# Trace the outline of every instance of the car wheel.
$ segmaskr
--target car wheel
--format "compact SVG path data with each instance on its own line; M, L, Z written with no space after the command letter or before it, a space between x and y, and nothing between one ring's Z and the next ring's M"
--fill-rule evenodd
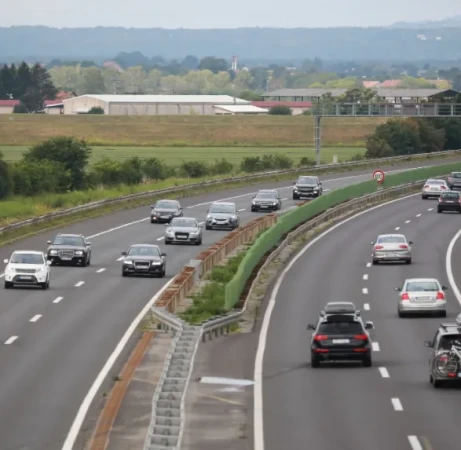
M363 363L363 367L371 367L372 365L372 361L371 357L368 357L364 359L362 363Z
M11 289L13 286L14 285L10 282L5 281L4 284L4 288L7 289Z
M125 277L129 275L125 272L123 271L122 271L122 276Z
M297 200L300 198L294 195L292 196L293 200Z
M436 388L440 388L442 385L442 381L440 380L433 380L433 383L432 383L435 389Z
M169 241L165 240L165 245L169 245L172 243Z
M447 313L446 310L440 312L440 317L446 318L447 317Z
M48 288L49 286L48 281L46 282L40 284L40 285L43 290L49 289Z
M399 310L398 312L398 316L399 318L403 318L404 316L404 314Z
M437 213L442 213L442 211L439 207L437 210Z
M206 228L205 226L206 230L212 230L212 227L207 225L206 224Z
M427 196L423 195L422 194L422 199L425 200L427 199Z
M202 239L198 240L195 244L196 245L201 245L202 243Z
M166 274L166 270L162 270L164 271L160 274L160 278L164 278Z
M374 265L378 265L378 261L374 259L373 258L372 264Z
M406 264L411 264L412 263L412 259L408 259L410 260L406 260Z
M89 266L90 266L91 262L91 255L89 255L86 265Z
M311 367L314 368L318 368L320 365L320 361L317 357L313 356L311 356Z

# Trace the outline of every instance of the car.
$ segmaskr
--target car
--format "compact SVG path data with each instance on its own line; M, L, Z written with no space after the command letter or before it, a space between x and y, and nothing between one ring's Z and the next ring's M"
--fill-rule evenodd
M139 275L157 276L161 278L165 277L166 269L166 254L162 252L157 245L145 244L136 244L129 247L127 251L121 253L124 257L122 260L122 276L126 276L134 274Z
M375 266L381 262L404 262L407 264L412 264L412 252L411 245L413 245L413 241L408 241L404 235L400 234L387 234L383 235L379 235L376 241L370 244L374 246L372 254L372 261Z
M4 271L4 285L5 289L10 289L15 285L30 286L39 286L43 289L48 289L50 285L51 270L50 269L51 262L48 261L44 253L39 251L14 251L9 260L4 260L6 267Z
M399 292L398 305L398 316L403 317L409 314L421 314L434 313L446 318L447 310L446 297L444 292L447 288L441 285L437 279L433 278L413 278L411 279L406 279L402 287L396 287L395 290Z
M357 361L362 362L363 366L368 367L372 366L372 345L371 338L368 331L374 328L373 322L367 322L364 324L359 312L355 310L355 306L350 303L343 305L328 304L319 318L317 325L309 324L306 329L314 331L311 340L311 367L318 368L321 362L332 361Z
M197 245L201 245L202 241L202 225L199 224L195 218L187 217L177 217L172 219L172 220L167 226L165 234L165 244L180 243L191 243Z
M460 192L454 191L449 191L441 194L438 201L437 213L441 213L445 211L452 211L456 212L461 213L461 196Z
M429 357L429 380L433 387L438 388L450 382L461 380L461 323L458 316L456 323L444 323L439 326L432 341L425 341L424 345L431 349Z
M317 197L322 195L323 191L322 184L317 176L300 176L296 182L294 182L293 192L292 196L293 200L297 200L303 197Z
M448 187L453 190L454 189L461 189L461 172L453 172L448 176L447 183Z
M220 229L234 229L239 227L240 223L239 213L237 209L236 204L231 202L213 202L207 210L207 214L205 220L205 227L207 230Z
M276 211L282 209L282 201L279 192L276 190L259 190L256 195L253 196L251 207L251 212L254 212L264 210L264 211L271 210Z
M91 244L83 235L71 234L59 234L51 241L47 241L48 246L47 251L47 258L51 263L51 265L58 264L69 264L85 266L89 266L91 263Z
M183 210L179 202L175 200L167 200L159 200L156 204L151 206L151 223L168 223L175 217L179 217L183 216Z
M428 179L424 185L422 191L422 199L427 199L430 197L438 197L444 192L449 190L446 180L436 179Z

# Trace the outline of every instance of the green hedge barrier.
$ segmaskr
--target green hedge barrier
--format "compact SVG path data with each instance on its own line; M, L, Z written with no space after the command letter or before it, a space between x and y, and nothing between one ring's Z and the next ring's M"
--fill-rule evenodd
M345 201L373 193L377 191L377 183L373 179L343 188L337 189L285 214L279 218L278 222L260 235L248 251L240 264L238 271L225 288L225 306L229 311L236 305L253 270L264 255L281 241L281 237L300 224L305 222L314 216ZM423 181L428 178L446 175L453 171L461 171L461 162L410 170L386 176L383 185L385 189L417 181Z

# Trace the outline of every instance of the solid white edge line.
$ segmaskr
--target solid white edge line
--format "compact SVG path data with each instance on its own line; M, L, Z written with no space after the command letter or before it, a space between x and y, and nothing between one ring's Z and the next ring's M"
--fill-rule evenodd
M161 241L165 239L165 237L161 237L156 239L158 240L156 241Z
M54 301L53 299L53 303L56 304L63 300L63 297L57 297Z
M0 273L0 278L3 278L4 277L4 273L2 273L1 275Z
M375 353L376 352L380 351L380 347L378 342L372 342L372 349Z
M417 193L393 200L373 207L367 210L358 213L336 224L316 237L305 245L299 252L288 264L282 272L277 280L271 293L267 307L265 311L258 341L258 345L255 359L254 378L255 383L254 386L254 450L264 450L263 402L262 385L263 361L268 331L272 313L274 309L277 295L281 285L286 275L300 257L301 258L308 249L324 237L344 224L381 207L419 195L421 193Z
M382 377L385 378L390 378L388 371L385 367L379 367L379 371Z
M397 411L403 411L403 407L399 399L400 398L392 398L391 401L393 406L396 412Z
M365 303L364 306L364 310L370 310L370 305L367 303Z
M246 211L246 208L242 208L244 209L239 209L238 212L241 212Z
M362 288L362 292L364 295L368 294L368 289L366 288Z
M6 340L4 344L7 345L9 345L16 341L18 338L18 336L12 336L7 340Z
M423 450L423 447L419 441L418 437L413 435L412 436L408 436L408 440L410 444L412 450Z
M72 424L61 450L72 450L72 449L87 413L98 391L114 364L126 345L131 336L151 307L157 300L163 292L167 289L174 279L172 278L152 297L131 324L119 342L99 373L96 379L90 388L83 401Z
M115 261L120 261L124 259L125 257L126 256L122 256L120 257Z
M41 314L38 314L36 315L30 319L30 322L34 322L33 323L38 321L42 316Z
M461 235L461 228L455 235L450 242L447 250L446 257L446 270L448 279L451 287L456 298L461 306L461 294L455 281L452 268L452 257L453 249L457 241Z

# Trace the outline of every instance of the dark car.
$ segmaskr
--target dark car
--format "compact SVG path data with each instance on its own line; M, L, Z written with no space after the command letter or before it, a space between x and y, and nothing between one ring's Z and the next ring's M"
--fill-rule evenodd
M453 211L461 213L461 196L460 192L454 191L449 191L441 194L438 201L437 212L441 213L445 211Z
M153 276L164 277L166 272L166 254L161 252L160 248L156 245L144 244L132 245L127 251L121 254L126 257L122 261L122 276L127 276L132 274Z
M175 200L159 200L156 204L151 206L151 223L169 223L173 217L179 217L183 216L183 210L179 202Z
M359 313L357 312L329 312L327 307L320 317L317 325L308 325L307 329L314 330L311 341L311 364L313 368L319 367L320 362L333 361L360 361L366 367L372 366L372 350L371 339L368 330L373 328L373 322L368 322L364 325Z
M453 172L448 176L447 183L449 188L452 189L461 189L461 172Z
M323 191L322 184L317 176L300 176L296 182L294 182L293 193L293 200L297 200L303 197L317 197L322 195Z
M280 196L277 190L260 190L257 194L253 196L251 208L251 212L272 210L274 211L282 209L282 201Z
M53 241L48 241L47 258L52 264L71 264L76 265L89 266L91 262L91 244L83 235L69 234L58 234Z

